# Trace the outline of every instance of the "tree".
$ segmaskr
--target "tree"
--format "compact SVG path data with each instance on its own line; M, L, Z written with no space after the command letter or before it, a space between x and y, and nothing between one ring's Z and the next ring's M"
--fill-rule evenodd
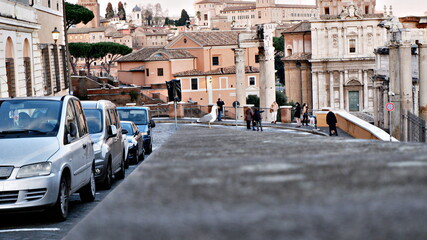
M166 16L164 23L164 25L171 25L171 21L168 16L167 18Z
M160 20L163 16L163 12L162 7L160 3L156 3L154 6L154 21L156 25L159 25L160 24Z
M190 19L189 15L188 14L185 9L182 9L181 14L181 16L177 23L177 26L185 26Z
M107 5L105 17L106 19L110 19L114 17L115 14L111 3L110 1Z
M67 30L72 26L78 24L82 22L82 23L86 24L94 18L94 16L93 12L86 8L82 6L76 4L72 4L67 2L65 2L66 23L66 30Z
M280 107L281 106L288 105L287 98L287 96L281 91L276 91L276 101Z
M197 11L196 14L197 19L200 21L201 19L201 12L199 11Z
M90 67L92 63L102 56L100 52L96 47L93 46L96 44L86 43L70 43L69 46L70 53L74 58L76 63L78 58L84 58L87 71L88 75L90 75ZM76 75L76 73L75 64L74 63L73 70Z
M151 26L152 23L151 22L153 18L153 14L151 9L146 9L144 13L144 19L146 20L147 24L147 25Z
M246 99L246 104L252 104L256 107L259 107L260 105L260 100L258 96L256 95L248 95L248 97Z
M118 59L120 57L128 54L132 52L132 49L124 45L112 42L100 42L94 44L94 48L99 52L100 57L103 61L102 67L109 75L110 73L112 63Z
M122 2L120 1L119 0L118 7L118 13L117 13L119 17L120 20L126 20L126 13Z
M283 52L284 48L284 37L282 36L280 37L273 37L273 45L275 49L275 51L276 53L281 52Z
M279 82L283 84L284 86L284 65L282 60L284 47L284 37L282 36L280 37L273 37L273 45L275 49L275 65L276 75L276 79L279 79Z

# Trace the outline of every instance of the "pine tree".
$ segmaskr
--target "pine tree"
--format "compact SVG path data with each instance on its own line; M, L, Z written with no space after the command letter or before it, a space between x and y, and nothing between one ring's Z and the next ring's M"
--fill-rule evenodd
M114 17L114 11L111 3L110 1L107 5L106 11L105 18L110 19Z
M185 26L188 20L189 22L190 18L188 14L184 8L181 12L181 16L179 20L178 21L177 25L180 26Z
M126 13L122 2L120 1L119 0L118 7L118 13L117 13L119 17L120 20L126 20Z

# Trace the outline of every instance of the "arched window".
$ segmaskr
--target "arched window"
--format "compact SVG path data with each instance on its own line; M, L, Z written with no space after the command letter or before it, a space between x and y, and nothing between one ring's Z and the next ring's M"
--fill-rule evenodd
M14 53L14 48L12 39L9 37L6 42L6 58L5 62L6 68L6 76L8 89L8 93L9 97L16 97L16 93L15 74Z
M25 39L24 42L24 70L26 86L26 92L27 96L33 96L32 91L32 85L31 66L31 50L30 45L28 39Z

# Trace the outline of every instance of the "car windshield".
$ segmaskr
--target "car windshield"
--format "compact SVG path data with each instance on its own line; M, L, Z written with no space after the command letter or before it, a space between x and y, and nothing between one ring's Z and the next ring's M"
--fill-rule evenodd
M137 125L146 125L148 124L147 119L147 113L145 109L118 109L120 117L120 120L125 121L131 121L135 123Z
M87 120L89 131L90 134L99 133L100 133L103 131L102 116L102 111L99 109L84 109L84 112Z
M131 124L129 123L125 123L121 122L121 124L122 128L128 131L127 135L131 136L134 135L133 129Z
M56 136L58 132L60 123L61 101L27 99L25 100L0 100L0 138L11 138L34 137Z

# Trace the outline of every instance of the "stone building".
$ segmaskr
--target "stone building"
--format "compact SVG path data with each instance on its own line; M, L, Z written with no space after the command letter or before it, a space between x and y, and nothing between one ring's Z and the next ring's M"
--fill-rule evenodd
M374 99L371 78L374 73L375 65L375 59L374 48L384 44L386 37L385 30L377 26L385 19L383 14L374 14L375 0L359 0L355 1L345 0L318 0L318 4L321 14L320 19L311 21L312 57L310 61L312 65L312 77L313 109L321 109L327 107L337 110L344 110L352 112L366 112L373 114Z
M67 79L64 43L63 12L62 1L58 0L46 1L0 0L0 97L17 97L34 96L63 95L67 93L69 83ZM55 42L52 36L52 32L55 28L60 32L59 39Z
M213 27L218 25L219 20L226 18L233 28L244 28L253 26L257 24L272 23L281 23L286 22L308 20L317 17L317 9L315 5L280 4L276 4L276 0L267 0L245 1L232 0L228 1L222 0L201 0L194 3L196 15L196 24L200 26L212 29Z
M99 4L97 0L78 0L77 4L87 8L88 9L93 12L94 16L94 17L91 21L86 24L81 23L77 25L77 27L86 28L96 28L100 26L100 8Z
M312 103L312 94L311 71L311 64L310 62L312 50L311 41L311 24L308 22L303 22L289 28L282 32L284 39L284 58L281 59L284 62L286 95L290 101L309 104L311 109Z

